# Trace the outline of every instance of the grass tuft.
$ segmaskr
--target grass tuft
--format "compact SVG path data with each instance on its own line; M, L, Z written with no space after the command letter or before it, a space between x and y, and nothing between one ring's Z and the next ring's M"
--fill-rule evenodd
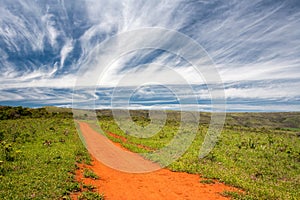
M99 177L99 176L92 171L93 170L87 169L85 167L83 174L83 176L86 178L90 178L95 180L100 178Z
M214 180L210 179L204 179L199 181L201 182L199 183L206 184L213 184L216 182Z
M87 192L84 192L80 195L78 196L78 200L104 200L105 198L103 194L99 194L95 192L85 191Z

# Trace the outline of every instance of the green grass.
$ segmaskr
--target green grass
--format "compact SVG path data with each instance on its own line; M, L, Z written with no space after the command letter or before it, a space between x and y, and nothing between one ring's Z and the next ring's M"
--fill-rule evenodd
M206 184L213 184L216 182L214 180L210 179L204 179L199 181L201 182L199 183Z
M103 194L99 194L94 192L86 191L84 192L80 195L78 196L78 200L104 200L105 198Z
M249 200L253 198L245 196L244 196L240 193L232 191L228 191L226 190L222 192L221 195L225 197L236 199L240 199Z
M88 169L84 169L83 176L86 178L90 178L95 180L100 178L99 177L99 176L95 174L92 170Z
M90 159L88 154L81 142L75 129L74 123L71 118L63 118L51 117L47 119L45 118L10 120L4 120L0 121L0 184L0 199L52 199L67 198L70 193L80 190L79 184L75 181L76 162L88 162Z
M167 167L173 171L182 171L190 173L201 174L204 178L211 179L216 179L227 184L243 189L246 194L227 194L236 199L285 199L299 199L300 195L300 140L297 128L292 129L276 127L272 128L249 126L244 126L229 124L224 128L220 137L214 149L204 159L199 159L199 151L208 127L206 124L199 126L195 140L181 158ZM102 129L116 134L126 138L126 142L106 134L110 139L137 153L151 152L151 150L142 149L137 146L141 144L152 149L160 149L170 142L177 132L179 123L173 120L169 120L163 128L156 134L148 138L140 138L124 133L112 119L108 117L104 117L99 120ZM149 122L141 117L138 122L136 118L136 124L143 125ZM247 121L255 121L258 119L248 117ZM276 118L276 114L272 114L272 118ZM293 119L299 117L293 115ZM122 122L126 125L126 119ZM130 132L133 128L129 127ZM284 116L280 114L281 119ZM158 158L151 158L155 160Z
M91 192L95 189L97 188L93 185L89 184L83 184L83 188L89 190L87 191L91 191Z
M173 171L184 171L190 173L200 174L204 179L200 182L208 184L215 179L230 185L243 189L245 194L235 192L225 191L221 195L239 199L299 199L300 195L300 117L299 113L232 113L228 114L224 129L214 149L203 159L198 158L200 148L207 130L210 117L210 113L201 113L201 124L198 128L196 137L183 156L167 167ZM54 108L38 109L3 107L0 118L13 120L0 120L0 199L69 199L70 192L82 192L78 199L104 199L104 195L95 193L93 186L86 186L75 181L75 171L77 167L76 162L91 163L91 159L79 138L74 125L70 110L63 110ZM130 150L137 153L152 152L162 148L171 141L178 132L180 115L172 111L168 112L168 121L158 133L148 138L139 138L134 136L135 133L141 133L139 128L128 127L127 119L122 120L122 125L129 131L123 132L111 118L111 111L106 110L97 113L100 119L101 128L126 138L126 142L106 134L112 140L119 143ZM144 127L150 123L147 111L131 111L132 117L137 125ZM86 111L81 111L77 113L79 119L92 115ZM86 172L86 177L95 178L94 172ZM148 148L139 148L140 144ZM187 127L186 134L190 133ZM98 129L94 124L93 128Z

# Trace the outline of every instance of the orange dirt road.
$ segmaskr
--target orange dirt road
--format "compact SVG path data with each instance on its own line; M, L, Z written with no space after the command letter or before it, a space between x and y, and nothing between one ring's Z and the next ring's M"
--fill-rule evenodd
M89 167L100 177L100 180L86 180L77 172L77 179L81 179L85 184L92 184L96 186L99 193L104 193L106 200L134 200L138 199L149 200L172 200L181 199L204 200L214 200L229 199L220 195L224 190L231 191L239 191L236 189L217 182L214 184L201 184L199 181L201 180L199 175L177 172L173 172L167 169L160 169L156 171L147 173L128 173L113 169L105 165L97 160L97 154L101 154L101 159L106 158L105 163L114 163L119 162L120 166L134 167L137 162L139 166L142 162L142 168L138 167L138 170L143 169L149 165L154 168L158 166L144 159L137 154L126 151L129 154L124 154L124 150L94 130L86 123L80 122L80 128L88 148L94 159L93 166ZM126 159L119 159L123 156L129 156L132 162L126 163Z

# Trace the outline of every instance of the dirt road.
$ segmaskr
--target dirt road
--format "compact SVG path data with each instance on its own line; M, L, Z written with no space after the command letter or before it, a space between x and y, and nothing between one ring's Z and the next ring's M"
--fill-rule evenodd
M95 185L100 193L104 193L107 200L131 200L142 199L157 200L161 199L168 200L180 199L207 200L214 200L229 199L220 195L225 190L236 191L236 189L220 183L210 184L201 184L199 175L177 172L173 172L167 169L160 169L156 171L148 173L142 173L136 174L123 172L109 167L98 161L98 158L107 163L127 168L131 167L137 170L146 170L160 167L157 165L144 159L137 154L132 153L123 149L92 129L87 123L80 122L80 128L88 148L94 159L92 170L101 178L98 180L84 180L84 182ZM76 177L79 179L83 179L83 177Z

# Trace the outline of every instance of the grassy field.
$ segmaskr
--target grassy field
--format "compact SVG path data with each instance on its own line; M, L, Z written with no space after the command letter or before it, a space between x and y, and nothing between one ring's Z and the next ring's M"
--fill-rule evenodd
M205 158L199 159L199 150L207 131L210 118L210 113L201 113L201 122L197 129L196 137L182 157L167 167L174 171L182 171L199 174L207 179L205 183L213 183L213 178L225 183L243 189L245 194L224 191L223 196L230 196L236 199L300 199L300 113L229 113L226 119L225 126L215 147ZM88 154L77 134L70 109L57 109L51 106L44 109L37 109L5 107L0 107L0 199L68 199L70 193L80 190L86 186L75 181L74 174L78 162L90 162ZM130 132L122 131L113 119L109 110L104 110L97 113L100 125L110 139L135 152L153 152L162 148L171 141L178 131L180 114L172 111L168 112L167 122L158 133L148 138L140 138L132 136ZM145 127L150 123L148 111L132 111L131 115L134 122L141 127ZM83 199L104 199L92 191L86 190L78 198ZM88 171L83 171L86 177L97 178L95 174ZM83 119L91 113L83 111L78 113L79 117ZM109 132L119 135L119 139L109 133ZM122 123L127 124L128 119L124 118Z
M39 111L34 110L35 118L30 114L23 115L17 112L12 112L13 108L8 112L2 113L13 113L20 119L14 119L0 120L0 199L5 199L9 200L14 199L70 199L69 194L76 191L80 190L79 184L75 180L75 171L77 167L76 163L81 162L89 163L90 159L89 155L80 140L76 131L73 120L69 115L48 113L43 108ZM31 112L31 109L24 109Z
M183 171L191 173L199 173L204 177L210 179L217 179L227 184L240 188L245 191L245 194L241 194L229 192L224 192L223 196L230 196L236 199L300 199L300 144L299 113L237 113L228 114L226 124L218 141L212 152L202 159L198 158L201 145L208 128L207 122L209 116L204 117L204 122L198 128L196 137L192 144L183 156L167 167L174 171ZM139 138L131 136L130 133L122 131L111 117L108 110L99 114L99 122L103 130L114 133L122 137L123 139L107 134L110 139L121 144L132 151L141 153L154 151L163 147L176 135L179 125L177 113L171 112L165 125L158 133L149 138ZM145 126L150 123L146 113L143 111L132 114L132 118L138 126ZM126 118L122 121L126 124ZM267 125L263 126L262 121Z

